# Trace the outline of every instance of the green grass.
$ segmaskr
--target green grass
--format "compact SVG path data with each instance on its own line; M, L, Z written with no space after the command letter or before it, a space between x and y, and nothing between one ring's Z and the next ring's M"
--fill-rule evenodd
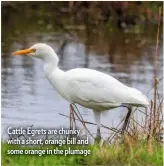
M67 165L72 165L70 166L79 165L108 165L112 166L129 165L142 165L147 166L145 165L154 166L161 166L163 165L162 160L163 162L162 156L163 150L162 152L162 147L159 143L153 142L151 142L151 144L146 143L142 141L138 141L134 143L130 142L126 142L123 144L118 144L108 145L101 147L99 147L99 145L90 146L92 145L88 145L84 148L86 149L90 149L92 154L85 157L82 155L71 155L67 156L59 155L44 155L40 157L41 156L35 155L8 155L7 152L8 149L30 149L30 147L22 147L18 145L9 145L6 143L2 142L1 147L2 145L2 166L44 166ZM56 146L48 146L36 147L32 149L44 149L48 148L51 149L56 148ZM71 148L74 149L82 149L82 146L73 146L72 144ZM65 145L61 147L57 147L60 149L67 149L69 145Z

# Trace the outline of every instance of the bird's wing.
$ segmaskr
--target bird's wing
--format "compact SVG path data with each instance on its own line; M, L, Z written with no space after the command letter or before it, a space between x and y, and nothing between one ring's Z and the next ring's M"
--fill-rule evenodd
M85 101L100 102L100 103L103 102L109 102L109 99L110 101L110 102L114 102L113 99L110 99L108 98L110 97L107 91L105 91L105 88L100 86L99 85L94 83L90 81L81 81L77 80L75 81L74 79L73 84L74 90L76 91L75 96L76 97L80 99L81 100Z
M75 101L78 97L78 99L89 102L104 103L122 103L125 98L125 89L117 87L117 85L113 83L113 84L109 81L108 81L94 77L90 78L86 77L88 78L80 78L72 79L71 84L72 90L70 91L74 91L73 96L72 96Z
M76 103L76 99L80 99L80 100L88 102L104 103L123 104L121 103L134 104L139 104L143 105L148 103L146 98L145 97L141 92L133 88L131 88L123 84L114 78L110 76L96 71L88 70L83 70L82 72L78 72L78 70L75 71L70 73L73 77L70 82L70 88L72 96L72 98Z

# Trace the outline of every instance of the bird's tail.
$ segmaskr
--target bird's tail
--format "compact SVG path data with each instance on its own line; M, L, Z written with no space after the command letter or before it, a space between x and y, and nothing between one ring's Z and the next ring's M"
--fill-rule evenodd
M149 106L150 103L148 99L143 93L138 90L134 88L130 88L130 91L134 93L132 94L136 94L134 95L133 96L134 100L136 100L138 104L144 106L145 107Z

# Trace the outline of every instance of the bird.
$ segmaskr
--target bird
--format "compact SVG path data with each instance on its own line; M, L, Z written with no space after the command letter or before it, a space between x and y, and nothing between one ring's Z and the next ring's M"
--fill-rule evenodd
M24 55L40 59L44 61L44 72L46 77L58 93L64 98L71 104L78 104L86 108L92 109L93 111L97 127L96 139L101 140L101 134L100 130L101 124L101 116L102 112L119 107L124 107L128 108L128 112L125 119L122 129L122 132L124 132L126 128L132 111L132 107L148 107L149 101L147 97L140 91L134 88L125 85L118 80L111 76L102 72L96 70L85 68L77 68L66 71L61 70L58 66L59 61L59 57L55 52L52 47L44 43L37 43L29 48L17 51L12 53L12 55Z

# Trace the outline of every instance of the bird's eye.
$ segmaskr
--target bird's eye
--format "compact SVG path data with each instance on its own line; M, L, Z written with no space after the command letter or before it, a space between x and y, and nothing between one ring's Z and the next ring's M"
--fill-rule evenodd
M36 51L36 49L34 48L30 50L32 51L30 52L35 53Z

